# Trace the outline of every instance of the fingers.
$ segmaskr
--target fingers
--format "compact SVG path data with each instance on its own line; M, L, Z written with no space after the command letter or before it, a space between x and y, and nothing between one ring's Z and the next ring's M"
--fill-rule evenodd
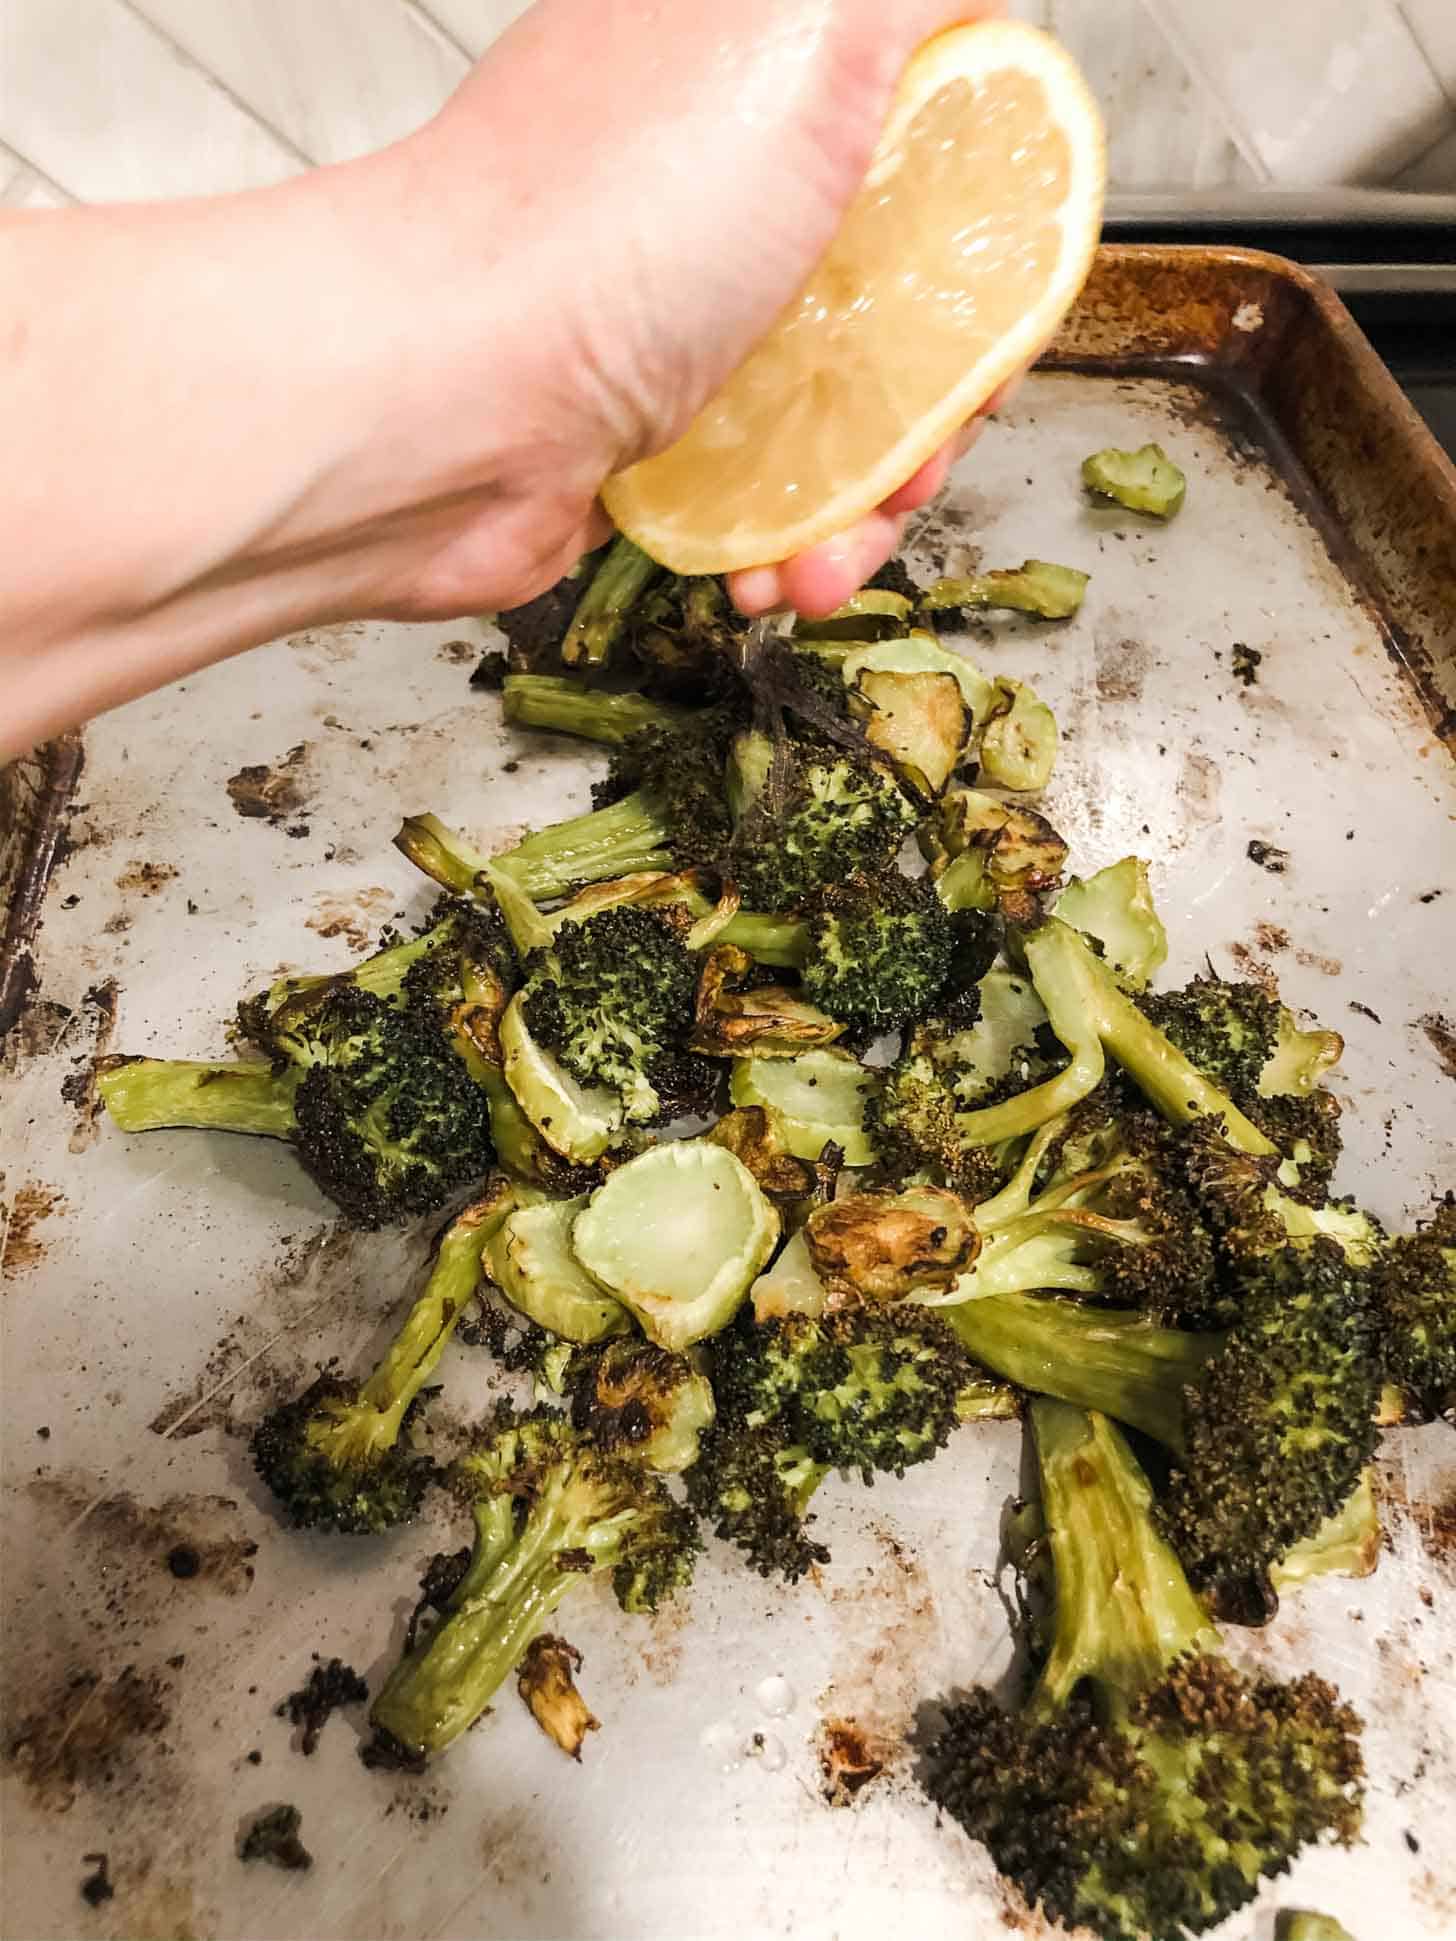
M747 569L728 575L728 591L738 609L752 618L787 606L810 618L823 617L845 603L897 550L907 514L925 505L943 489L952 466L973 446L987 418L1011 403L1026 374L1021 372L997 389L975 415L873 513L846 532L777 565Z

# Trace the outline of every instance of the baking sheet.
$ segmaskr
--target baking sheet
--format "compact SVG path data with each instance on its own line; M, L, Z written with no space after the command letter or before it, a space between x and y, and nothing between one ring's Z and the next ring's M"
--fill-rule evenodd
M1000 1510L1021 1476L1016 1425L965 1430L936 1463L874 1490L826 1485L817 1524L834 1563L795 1591L762 1584L714 1545L684 1608L630 1620L594 1585L562 1610L560 1626L586 1656L581 1687L603 1723L576 1768L544 1740L508 1688L488 1718L427 1776L370 1775L358 1763L362 1714L339 1713L308 1760L273 1709L319 1654L346 1658L375 1684L393 1661L424 1559L466 1539L440 1512L378 1543L281 1532L249 1470L247 1427L331 1354L365 1367L418 1278L425 1236L347 1234L281 1147L189 1133L123 1138L94 1121L84 1075L96 1049L218 1056L236 997L288 969L347 965L385 921L416 918L431 898L389 843L401 813L433 808L494 846L585 803L597 757L513 731L465 679L491 629L458 624L316 629L201 675L95 723L33 951L37 993L5 1047L3 1125L5 1933L13 1936L388 1937L974 1936L1045 1930L1001 1889L984 1854L923 1800L904 1741L925 1698L1005 1672L1011 1649L995 1564ZM1257 408L1197 371L1102 362L1037 374L964 465L911 551L922 572L1052 558L1092 572L1085 608L1055 629L997 617L962 643L985 667L1032 678L1058 711L1065 750L1047 806L1084 873L1135 849L1152 857L1174 980L1199 968L1277 973L1287 999L1345 1033L1346 1187L1395 1222L1456 1176L1454 769L1440 737L1440 616L1420 639L1370 596L1373 564ZM1371 1787L1363 1847L1308 1856L1227 1932L1267 1937L1276 1904L1327 1908L1359 1936L1438 1937L1456 1925L1456 1440L1441 1425L1388 1438L1381 1473L1388 1545L1373 1579L1326 1581L1290 1597L1267 1631L1229 1633L1234 1655L1288 1674L1316 1663L1366 1715ZM1088 450L1161 441L1190 476L1187 508L1166 530L1083 502L1076 467ZM282 1799L299 1804L313 1870L290 1876L235 1860L239 1826ZM847 1807L825 1802L819 1751L838 1724L864 1737L887 1769ZM442 1448L494 1393L488 1355L457 1347L433 1421ZM92 1910L78 1896L90 1852L108 1854L115 1897ZM1263 654L1252 686L1234 677L1235 642ZM1279 875L1248 859L1253 839L1288 852ZM199 1567L174 1576L178 1545Z

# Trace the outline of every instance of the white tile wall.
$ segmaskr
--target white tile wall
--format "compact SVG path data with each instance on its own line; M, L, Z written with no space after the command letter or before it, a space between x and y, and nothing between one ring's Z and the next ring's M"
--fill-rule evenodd
M39 207L59 195L95 200L202 192L274 181L312 162L344 159L393 139L422 122L528 0L0 0L0 198ZM1012 10L1060 34L1082 63L1107 114L1113 188L1139 190L1325 182L1386 182L1456 190L1456 0L1205 0L1012 0Z
M0 144L0 205L13 208L49 208L63 206L70 200L58 187L44 178L12 151Z
M420 11L429 16L455 40L458 45L473 57L478 57L490 43L510 22L526 10L531 0L414 0Z
M1456 108L1456 0L1398 0L1401 13L1452 104Z
M261 185L281 180L302 167L301 157L120 0L4 0L0 7L0 136L15 152L71 195L83 200L150 198Z
M230 4L199 4L199 0L132 0L138 11L226 86L251 111L315 163L344 160L387 144L426 121L468 70L468 57L421 13L394 0L230 0Z
M1397 0L1221 0L1212 8L1197 0L1146 0L1149 8L1203 90L1221 102L1242 149L1273 183L1384 183L1425 153L1452 124L1452 107ZM1449 10L1454 0L1428 0L1431 7Z

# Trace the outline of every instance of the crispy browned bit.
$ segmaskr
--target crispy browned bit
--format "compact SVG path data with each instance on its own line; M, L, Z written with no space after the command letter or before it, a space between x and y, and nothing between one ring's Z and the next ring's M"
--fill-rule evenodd
M484 653L469 679L469 684L472 688L488 691L499 691L503 689L506 676L509 671L509 660L506 652L494 650Z
M790 1154L783 1146L766 1109L757 1105L733 1109L718 1120L705 1137L730 1151L746 1166L763 1192L776 1199L797 1200L814 1196L832 1198L832 1186L823 1191L817 1176L819 1168Z
M1253 839L1248 843L1246 852L1249 860L1272 874L1285 874L1290 859L1289 852L1260 839Z
M865 1732L853 1719L824 1719L821 1729L819 1752L823 1795L829 1805L837 1807L848 1806L883 1770L884 1762L871 1751Z
M246 1862L260 1859L285 1870L303 1870L312 1866L312 1856L299 1837L301 1814L296 1806L286 1803L262 1812L252 1823L238 1845L239 1858Z
M750 955L733 945L719 945L705 953L696 990L692 1050L711 1056L735 1056L751 1050L791 1052L830 1043L842 1034L844 1026L809 1004L795 991L781 985L748 985L754 965Z
M567 1754L579 1762L586 1733L600 1729L600 1723L583 1700L573 1681L582 1664L582 1654L564 1638L544 1633L531 1643L518 1669L518 1690L542 1731Z
M299 1750L307 1756L314 1752L322 1729L334 1710L347 1705L362 1703L368 1698L368 1685L353 1669L336 1657L324 1662L317 1655L305 1685L287 1696L276 1708L276 1714L303 1728Z
M949 1189L921 1186L898 1193L879 1191L855 1193L813 1209L804 1228L814 1266L830 1290L830 1307L860 1300L892 1302L920 1288L945 1288L974 1261L981 1240L965 1202Z
M103 1851L82 1855L83 1864L93 1868L93 1872L83 1879L80 1888L81 1897L92 1907L96 1908L114 1897L115 1889L109 1875L109 1855Z

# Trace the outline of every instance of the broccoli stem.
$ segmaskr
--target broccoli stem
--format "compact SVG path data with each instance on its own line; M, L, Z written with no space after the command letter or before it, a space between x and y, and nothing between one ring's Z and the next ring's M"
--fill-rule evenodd
M1090 952L1072 947L1081 941L1077 933L1052 921L1024 938L1024 948L1034 984L1054 1033L1072 1056L1062 1072L1000 1104L955 1115L958 1131L968 1145L992 1145L1033 1132L1086 1097L1101 1080L1105 1067L1094 988L1083 959L1095 965Z
M441 1238L430 1277L387 1352L359 1392L360 1405L383 1416L394 1438L403 1422L405 1414L436 1368L459 1320L479 1284L482 1254L491 1235L497 1231L514 1201L514 1195L498 1195L465 1209Z
M1030 1412L1041 1487L1043 1510L1056 1578L1055 1631L1051 1651L1026 1708L1032 1717L1056 1717L1082 1680L1091 1680L1104 1720L1122 1721L1137 1694L1157 1682L1180 1655L1216 1645L1215 1637L1171 1547L1159 1536L1152 1516L1152 1491L1120 1431L1105 1416L1040 1398Z
M569 665L599 665L606 662L633 606L663 569L628 538L620 535L612 544L580 600L562 642L562 659Z
M650 795L637 790L609 806L547 826L493 860L508 871L537 900L561 895L579 883L601 881L640 872L672 868L671 835Z
M760 963L783 968L801 968L805 960L808 946L808 925L795 919L739 910L715 935L713 942L737 946Z
M1175 1454L1184 1453L1183 1387L1197 1381L1206 1363L1221 1350L1225 1337L1216 1333L1195 1333L1153 1326L1137 1311L1090 1309L1073 1302L1018 1293L969 1300L938 1310L970 1352L988 1368L1023 1388L1083 1408L1097 1410L1146 1433Z
M599 1547L594 1529L581 1530L557 1507L564 1487L560 1481L549 1485L529 1512L518 1537L511 1528L508 1506L482 1505L477 1520L481 1538L470 1568L450 1601L449 1615L393 1670L371 1712L373 1723L416 1752L434 1756L452 1743L483 1711L573 1585L583 1582L583 1571L562 1562Z
M505 869L525 893L537 901L561 896L577 884L607 880L641 871L659 871L671 868L670 834L647 794L636 792L607 807L553 824L531 835L513 849L490 858L430 813L405 819L394 845L423 871L449 889L487 901L494 900L486 882L489 868Z
M554 676L515 674L506 676L503 688L504 719L518 726L568 733L594 742L617 745L641 729L656 726L675 727L688 717L690 710L656 702L637 692L609 693L588 689L575 679Z
M1033 1128L1086 1095L1102 1077L1105 1052L1116 1058L1165 1118L1180 1124L1202 1116L1222 1118L1228 1143L1251 1155L1272 1155L1275 1146L1128 999L1078 931L1053 916L1021 938L1027 964L1056 1036L1072 1054L1072 1062L1060 1075L1000 1106L957 1117L967 1139L983 1145Z
M120 1057L98 1061L97 1091L116 1125L123 1131L137 1132L166 1128L196 1128L287 1139L295 1132L294 1095L303 1075L295 1070L279 1073L268 1062L191 1061Z

